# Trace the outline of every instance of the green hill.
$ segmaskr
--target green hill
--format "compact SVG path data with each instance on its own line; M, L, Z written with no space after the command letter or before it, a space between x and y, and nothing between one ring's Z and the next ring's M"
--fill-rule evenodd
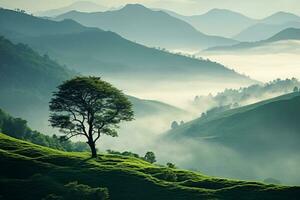
M64 81L79 74L66 68L49 58L47 55L41 56L26 45L22 44L14 44L8 40L0 36L0 91L1 95L0 102L0 107L11 114L22 118L28 120L29 124L36 129L40 130L44 129L48 129L48 117L49 113L48 108L48 103L51 97L52 92L56 90L56 87ZM170 105L157 101L142 100L131 96L129 98L133 105L134 111L137 117L141 117L157 115L163 113L169 115L178 115L187 114L185 111Z
M298 119L300 111L300 92L296 92L250 105L218 113L214 113L210 115L206 115L187 123L168 133L167 137L179 139L180 138L195 138L216 142L234 149L241 153L262 157L269 153L280 152L280 156L283 153L295 153L300 151L299 144L300 133L299 135L300 125Z
M180 199L184 200L189 199L262 199L266 200L283 199L297 199L300 193L300 187L289 187L270 185L266 185L254 182L247 182L213 178L196 173L177 169L172 169L151 164L136 158L106 154L104 155L99 155L97 159L90 159L89 155L85 153L69 153L55 150L35 145L0 134L0 158L1 162L0 169L0 194L3 199L11 200L20 199L41 199L45 197L49 194L59 195L64 192L60 186L76 181L92 188L99 187L108 189L110 199L115 200L132 199L130 200L151 199L170 199L175 200Z
M15 45L8 40L0 36L0 94L1 92L0 105L1 108L16 116L20 116L28 120L34 119L38 116L44 118L48 117L48 107L47 107L51 94L59 84L75 75L75 73L60 65L46 56L41 56L26 45L20 44ZM40 121L36 125L42 125Z

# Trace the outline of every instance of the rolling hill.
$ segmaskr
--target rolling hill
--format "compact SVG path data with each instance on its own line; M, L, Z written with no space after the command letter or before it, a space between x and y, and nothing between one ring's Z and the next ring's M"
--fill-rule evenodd
M261 180L267 178L274 178L285 184L292 185L298 185L300 182L300 177L297 171L300 165L299 153L300 153L299 143L300 133L299 117L300 107L300 93L297 92L289 94L246 106L221 112L211 112L169 131L160 138L160 143L174 144L175 146L173 151L177 151L176 155L188 155L180 158L170 155L169 159L181 166L187 169L196 169L210 175L247 180Z
M242 42L236 45L231 46L215 47L207 49L206 51L232 51L241 50L245 51L253 49L254 50L257 48L264 48L262 47L268 48L268 45L270 45L278 43L293 41L299 41L300 39L300 29L294 28L289 28L284 30L283 30L271 37L265 40L260 41L256 42ZM269 51L272 52L272 45ZM266 49L264 51L268 52ZM299 45L298 43L298 47L299 49ZM288 52L284 52L282 53L286 53Z
M213 9L201 15L183 16L171 11L165 11L169 14L175 17L183 20L194 26L197 30L210 35L217 35L230 38L252 25L253 25L258 21L248 17L236 12L224 9Z
M205 115L197 119L183 125L174 130L171 130L167 135L172 138L176 138L176 139L189 137L202 139L213 141L237 150L241 153L250 155L263 156L272 152L285 153L293 151L295 153L300 151L299 144L299 134L300 126L298 122L298 116L300 109L300 92L295 92L289 94L246 106L218 113L214 113L210 115ZM256 149L252 149L254 145Z
M0 41L0 83L1 81L0 90L1 95L0 102L0 107L16 116L20 116L28 120L40 119L35 117L37 115L41 117L41 114L44 113L44 117L48 116L48 110L47 105L50 98L51 94L59 84L77 74L51 60L48 56L41 56L26 45L20 44L15 45L1 36ZM38 123L34 125L40 124Z
M193 26L162 11L155 11L138 4L129 4L119 10L109 11L105 12L87 13L73 11L61 15L55 18L57 20L72 19L86 26L93 27L97 27L105 30L109 30L115 32L128 39L152 47L160 47L170 49L189 49L196 50L219 45L228 45L238 43L234 40L220 37L206 35L196 30Z
M106 154L101 154L95 159L91 159L87 153L68 153L43 147L19 140L0 134L0 157L1 163L0 168L1 184L0 193L1 197L8 200L12 199L26 199L31 200L44 198L50 194L54 196L64 195L73 191L73 196L77 194L82 195L94 191L88 188L107 188L107 190L99 190L103 192L108 191L110 200L129 199L133 200L144 199L170 199L174 200L185 199L231 199L236 197L240 199L262 199L266 200L285 199L297 199L300 191L299 187L290 187L271 185L265 185L260 183L252 182L236 181L205 176L201 174L183 170L164 167L151 164L137 158ZM66 184L71 182L74 187L69 192ZM76 184L84 184L85 186L76 188ZM39 190L33 189L38 187Z
M127 40L112 32L102 30L93 28L87 28L73 21L67 20L60 22L56 22L44 19L38 18L25 14L3 9L0 9L0 33L15 42L21 42L29 45L40 53L48 55L73 69L86 74L98 74L105 78L132 79L152 80L174 80L174 77L184 80L191 80L210 79L211 81L218 80L224 80L235 83L246 82L254 82L248 78L237 73L220 64L206 60L200 60L178 55L155 49L149 48ZM27 24L25 29L23 26L15 26L15 24ZM4 19L10 18L9 22ZM76 24L76 29L73 28ZM46 26L45 30L42 29Z

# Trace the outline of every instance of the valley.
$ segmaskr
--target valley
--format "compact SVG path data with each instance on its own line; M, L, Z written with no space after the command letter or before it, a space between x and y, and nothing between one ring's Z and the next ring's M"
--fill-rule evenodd
M29 0L22 2L2 0L0 6L0 199L15 200L23 199L34 200L109 200L128 199L183 200L188 199L231 200L235 199L256 200L297 200L300 194L299 155L300 127L299 123L300 103L300 13L294 10L299 7L294 1L286 0L279 9L276 3L268 4L269 0L240 2L239 7L231 0L226 4L220 2L175 1L171 3L144 0L138 1L72 1L64 2L44 0L43 4Z

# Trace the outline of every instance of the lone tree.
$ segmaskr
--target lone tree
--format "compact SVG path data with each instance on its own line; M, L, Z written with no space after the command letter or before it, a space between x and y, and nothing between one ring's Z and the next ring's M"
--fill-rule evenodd
M97 156L95 144L101 135L108 135L114 137L118 137L116 129L119 128L118 124L122 121L129 121L133 119L132 105L124 94L110 84L102 80L98 77L78 77L67 81L58 87L58 91L54 93L49 106L51 112L49 121L50 121L52 127L60 128L60 132L64 133L63 139L67 140L76 136L83 136L87 138L87 143L91 149L92 157L96 157Z

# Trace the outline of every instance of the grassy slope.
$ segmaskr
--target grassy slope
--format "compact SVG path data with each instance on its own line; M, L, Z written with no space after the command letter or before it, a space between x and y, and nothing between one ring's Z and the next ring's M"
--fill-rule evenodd
M299 137L300 126L297 120L300 109L300 92L296 93L292 93L267 100L246 106L210 115L206 117L202 117L189 122L173 130L169 131L166 137L175 138L175 139L182 138L200 137L208 139L212 139L236 148L240 151L244 150L246 152L257 152L252 149L254 143L257 151L261 148L264 152L268 152L268 150L286 150L290 149L299 150L297 142Z
M89 159L89 155L85 153L67 153L35 145L0 134L0 159L1 163L0 168L0 194L6 199L40 199L48 193L55 193L60 183L64 184L69 182L74 181L94 187L108 187L111 199L170 199L174 200L179 199L262 199L296 199L300 194L300 188L270 185L266 185L254 182L245 182L207 177L197 173L176 169L170 169L153 165L141 160L133 158L113 155L101 155L96 159ZM176 175L177 180L173 179Z

